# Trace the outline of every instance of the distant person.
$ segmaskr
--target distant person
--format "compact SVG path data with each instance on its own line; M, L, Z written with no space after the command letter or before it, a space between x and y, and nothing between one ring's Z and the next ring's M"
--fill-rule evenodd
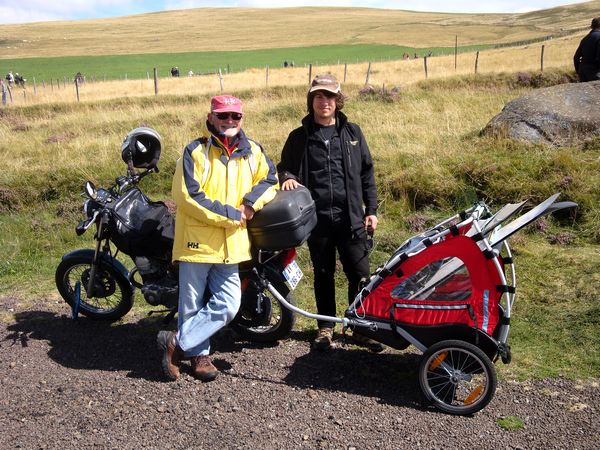
M172 77L179 77L180 74L179 71L178 67L174 67L171 69L171 73Z
M84 83L84 77L81 72L77 72L77 74L75 76L75 81L80 85Z
M574 67L579 77L579 82L584 82L600 80L600 17L595 17L591 23L591 30L581 41L574 55Z
M289 67L287 66L289 65L287 60L285 60L283 64L283 67L285 68Z
M25 87L25 81L26 81L19 73L15 73L14 80L16 86Z
M9 71L5 78L8 83L9 87L10 86L14 83L15 79L13 74L12 71Z
M335 278L337 252L348 282L348 302L352 303L359 290L361 279L369 277L369 236L377 227L377 192L375 182L373 161L365 138L359 126L350 122L345 114L341 112L345 99L339 81L331 74L323 74L313 79L307 95L308 114L301 120L301 125L290 133L284 145L278 167L279 179L283 190L292 190L302 185L307 187L315 201L318 221L308 240L308 245L314 272L314 292L318 314L326 316L336 317ZM317 335L312 344L313 349L324 350L331 348L334 332L334 322L319 319ZM353 339L357 344L365 346L376 352L383 351L383 345L354 333Z
M194 73L191 69L188 71L188 76L191 77L195 74Z

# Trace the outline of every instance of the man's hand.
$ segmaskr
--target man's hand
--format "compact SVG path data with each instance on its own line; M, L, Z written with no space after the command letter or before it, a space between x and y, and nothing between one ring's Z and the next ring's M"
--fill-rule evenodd
M247 221L252 219L253 216L255 212L253 208L249 206L243 204L241 205L240 205L239 209L241 213L241 218L240 222L241 226L245 226Z
M293 190L297 188L302 185L297 181L291 178L283 182L281 185L282 190Z
M365 228L368 234L373 235L376 229L378 224L378 220L376 216L374 215L370 215L365 217L364 221L365 225Z

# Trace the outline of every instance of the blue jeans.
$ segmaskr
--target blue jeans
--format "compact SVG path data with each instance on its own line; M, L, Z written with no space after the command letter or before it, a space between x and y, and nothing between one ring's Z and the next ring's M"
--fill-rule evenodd
M179 262L179 291L178 330L177 339L179 347L183 350L186 357L190 357L210 354L210 337L232 320L239 310L241 298L241 291L238 264L219 264ZM207 286L211 293L209 300L204 301L204 293Z

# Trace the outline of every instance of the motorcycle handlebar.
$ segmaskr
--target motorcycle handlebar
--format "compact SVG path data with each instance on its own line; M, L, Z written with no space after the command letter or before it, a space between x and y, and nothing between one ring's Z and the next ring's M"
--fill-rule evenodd
M118 185L119 190L123 190L126 187L131 184L136 184L140 182L143 178L150 174L155 172L157 173L159 172L157 166L152 168L148 169L141 173L140 174L136 173L129 174L128 176L122 176L118 177L115 181L117 187Z

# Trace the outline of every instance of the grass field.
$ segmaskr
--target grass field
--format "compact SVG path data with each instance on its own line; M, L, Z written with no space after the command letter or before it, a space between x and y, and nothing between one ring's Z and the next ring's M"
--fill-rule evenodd
M0 59L38 57L97 55L120 55L148 53L216 52L284 48L300 48L324 45L349 45L362 44L395 45L419 48L428 47L454 47L456 35L460 46L513 42L585 29L600 9L600 0L521 14L463 14L433 13L361 8L287 8L265 9L231 8L224 9L212 8L181 10L106 19L7 25L0 25ZM224 33L212 24L222 24L224 20L236 26Z
M216 73L221 69L223 73L240 72L252 68L282 68L284 61L300 67L305 67L309 64L320 65L332 65L341 63L378 62L393 60L401 60L405 52L412 57L416 54L422 57L431 53L434 56L454 54L454 48L446 47L419 48L388 45L365 44L335 45L300 48L284 48L238 51L116 55L94 56L74 56L47 58L0 59L0 73L5 73L9 70L25 75L31 84L34 79L40 84L44 81L49 83L51 79L72 81L76 72L82 72L88 80L119 80L153 77L153 68L157 68L160 77L171 76L170 69L175 66L179 67L181 76L186 76L190 69L195 75ZM458 48L459 53L471 52L490 48L490 45L472 45Z
M428 58L428 79L441 79L474 73L476 59L478 75L518 72L538 73L541 68L541 51L544 46L544 70L558 69L569 72L572 56L583 33L572 36L518 47L483 50L478 53L470 51L458 54L456 60L453 54ZM307 86L309 69L297 65L293 68L269 67L268 71L264 68L228 73L222 70L222 79L216 74L189 77L185 76L186 66L179 64L183 77L171 78L168 71L173 64L166 64L159 72L158 95L200 95L222 91L235 92L266 87ZM378 88L403 88L425 79L423 58L406 60L378 61L373 60L368 83ZM87 82L78 88L80 101L95 101L105 99L154 95L153 71L150 67L145 78L96 82ZM72 80L73 71L70 76L52 82L29 79L26 90L14 88L12 92L12 105L29 105L41 103L77 102L76 90ZM311 75L322 72L332 72L347 84L365 85L369 63L339 64L331 65L313 65ZM141 61L149 56L140 55Z
M507 102L535 88L517 81L517 72L527 71L544 86L572 77L571 57L582 33L545 42L545 72L539 75L541 44L481 51L478 75L473 74L475 53L460 54L455 71L453 55L430 58L428 80L424 76L422 60L373 62L369 82L378 88L369 95L361 94L367 71L367 63L349 64L344 89L349 98L345 109L350 118L362 126L375 160L381 223L372 257L373 267L383 262L403 240L415 233L415 224L431 225L482 198L496 209L505 203L529 199L533 205L556 192L580 205L576 212L547 219L512 239L518 273L518 296L512 323L513 365L498 365L502 376L523 378L561 375L576 378L600 375L600 315L597 298L600 283L600 145L598 139L579 148L556 149L479 136L479 131ZM195 137L211 96L221 90L216 75L160 79L157 97L150 79L88 83L81 87L81 101L77 103L73 86L37 86L37 92L13 90L13 103L0 109L0 249L0 296L16 297L24 306L34 298L60 303L52 277L62 253L90 245L90 236L75 237L74 226L81 218L82 186L86 179L105 187L126 170L120 158L120 143L129 130L140 125L155 127L165 139L159 173L143 181L145 190L154 199L168 198L175 162L185 144ZM264 68L224 75L224 89L243 98L247 115L244 127L248 134L263 144L269 156L276 162L288 133L297 126L305 111L307 69L270 69L268 87ZM554 22L573 28L579 23L578 9L561 9L557 12L531 15L528 30L546 32ZM295 295L301 307L313 311L312 275L306 248L300 248L299 261L306 276ZM314 72L331 71L343 80L344 65L316 66ZM300 318L298 328L313 329L314 322ZM444 20L458 25L466 17L447 15ZM138 294L136 309L149 310ZM345 284L341 275L337 281L341 298ZM400 88L395 97L388 95L394 86ZM573 22L561 22L568 13L573 16ZM521 20L521 14L503 21ZM485 16L479 23L495 19Z
M541 229L533 227L513 239L519 278L519 296L514 315L512 341L516 362L501 369L504 376L519 377L565 375L573 378L600 375L600 325L596 298L600 277L596 269L600 262L600 191L600 145L559 150L481 137L477 133L509 100L526 92L531 88L515 86L512 76L487 75L425 81L403 89L397 102L359 96L359 86L347 85L347 114L363 128L375 159L381 206L381 227L372 259L374 266L384 261L399 243L414 233L411 223L431 224L482 198L495 207L529 198L535 203L560 190L563 198L581 204L576 215L546 221ZM125 171L119 156L120 142L129 129L144 124L154 127L165 137L160 173L143 182L150 197L157 199L168 198L174 165L184 145L194 137L211 94L199 95L167 95L81 103L44 104L3 109L0 125L0 156L6 168L0 174L0 245L4 256L0 262L0 295L15 296L26 304L33 297L59 300L53 285L53 272L61 255L69 250L90 245L89 236L78 239L72 229L81 216L81 187L87 178L103 186ZM298 124L303 114L304 87L288 88L240 90L248 115L244 129L264 145L274 162L289 131ZM305 249L301 249L299 259L306 276L296 294L301 307L314 309L310 266ZM313 322L302 318L297 326L305 329L315 327ZM344 281L339 277L339 292L342 297ZM137 308L148 309L138 297ZM564 185L565 176L573 181Z

